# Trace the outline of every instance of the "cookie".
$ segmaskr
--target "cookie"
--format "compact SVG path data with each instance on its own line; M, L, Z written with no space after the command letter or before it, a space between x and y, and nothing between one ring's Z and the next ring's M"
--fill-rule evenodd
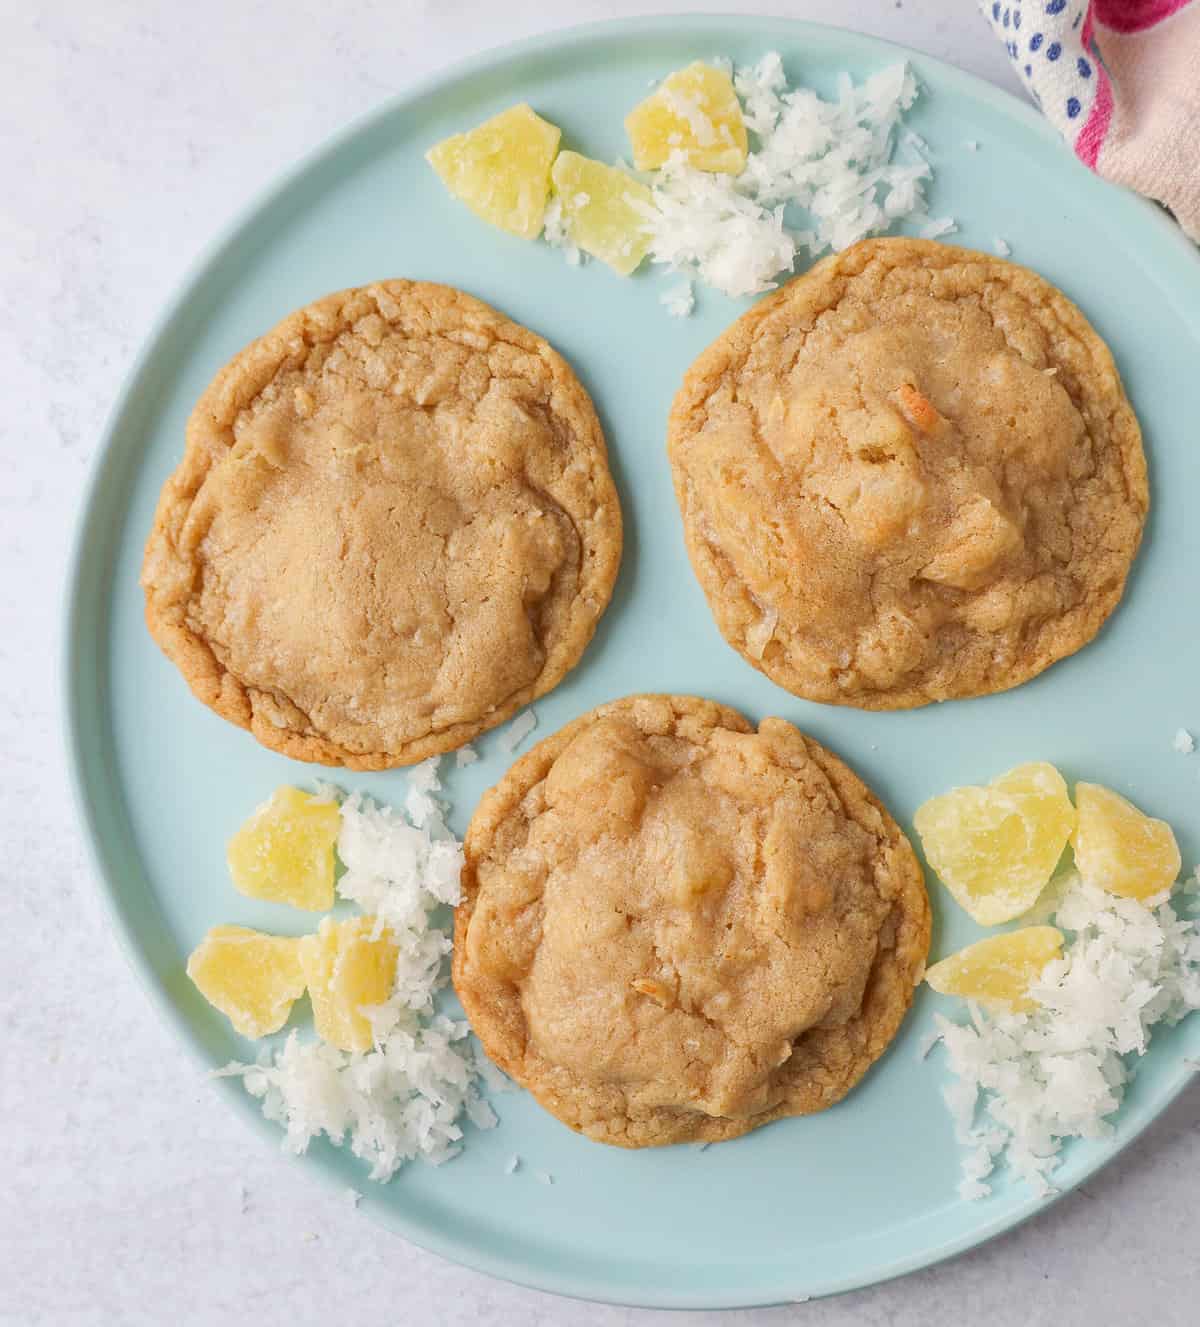
M922 973L930 936L930 912L921 871L910 844L878 800L842 762L782 719L765 719L757 730L734 710L692 697L639 696L601 706L537 745L482 799L466 835L463 898L456 915L452 976L460 999L488 1055L562 1122L598 1141L631 1147L732 1138L777 1118L821 1111L848 1093L894 1037Z
M1109 350L1078 309L1058 290L1026 268L966 249L911 239L868 240L821 262L740 317L691 367L672 406L668 450L691 562L723 636L755 667L791 692L812 700L883 710L998 692L1023 683L1092 640L1121 597L1148 511L1148 485L1140 431Z
M142 577L149 630L203 702L274 750L298 759L365 770L410 764L461 745L553 688L579 660L611 595L621 553L622 523L601 429L589 397L567 364L543 339L459 290L395 279L329 296L293 314L236 356L205 391L189 420L184 460L163 489L145 555Z

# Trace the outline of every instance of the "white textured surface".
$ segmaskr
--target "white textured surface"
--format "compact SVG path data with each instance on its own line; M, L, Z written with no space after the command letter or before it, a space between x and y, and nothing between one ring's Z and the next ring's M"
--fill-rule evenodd
M439 1261L384 1233L252 1137L219 1103L152 1012L107 933L74 831L59 751L55 656L66 545L81 486L104 412L154 315L196 253L273 175L338 126L419 75L470 52L547 27L655 8L635 2L500 0L209 0L195 5L163 0L0 1L0 712L4 906L0 954L0 1323L26 1325L363 1324L745 1324L1107 1324L1143 1319L1161 1327L1194 1322L1200 1282L1195 1254L1200 1092L1194 1089L1112 1167L1028 1226L942 1268L834 1301L751 1313L667 1315L583 1305L508 1286ZM745 11L790 14L853 26L908 42L1011 87L1008 61L970 5L937 0L751 0ZM658 10L734 10L737 4L658 0Z

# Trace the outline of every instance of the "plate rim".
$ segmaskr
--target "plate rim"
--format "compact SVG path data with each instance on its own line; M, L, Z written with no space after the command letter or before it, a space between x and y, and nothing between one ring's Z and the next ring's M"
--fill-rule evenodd
M351 119L287 164L233 213L199 249L144 332L103 421L72 518L57 665L62 719L61 736L74 814L84 843L86 864L121 954L161 1019L220 1094L229 1084L211 1078L212 1065L191 1025L154 972L144 942L114 880L92 780L94 756L87 751L84 689L81 683L81 655L84 650L85 564L100 514L99 499L116 462L123 421L145 389L160 346L247 229L301 179L388 117L419 110L423 98L532 54L563 55L605 37L677 35L683 39L737 25L765 23L794 30L798 39L813 31L850 40L870 56L930 66L959 93L985 104L1065 151L1065 168L1078 164L1058 134L1032 104L974 74L927 53L849 28L781 15L714 13L634 16L569 25L482 50L423 75ZM580 1275L455 1242L414 1223L406 1214L371 1203L361 1208L377 1225L435 1255L514 1284L573 1299L639 1308L706 1310L763 1307L796 1301L775 1289L756 1292L743 1285L724 1294L691 1294L661 1282L636 1294L620 1293ZM939 1263L984 1244L1036 1216L1105 1167L1141 1135L1194 1080L1190 1073L1166 1088L1149 1109L1101 1156L1048 1198L1033 1197L965 1234L859 1274L845 1275L814 1286L806 1298L816 1299L873 1286ZM1196 265L1190 276L1200 291L1200 254L1163 207L1122 187L1094 177L1107 187L1112 204L1156 228L1165 244ZM234 1111L259 1138L279 1140L278 1129L244 1110ZM344 1188L344 1181L318 1157L305 1169L323 1183Z

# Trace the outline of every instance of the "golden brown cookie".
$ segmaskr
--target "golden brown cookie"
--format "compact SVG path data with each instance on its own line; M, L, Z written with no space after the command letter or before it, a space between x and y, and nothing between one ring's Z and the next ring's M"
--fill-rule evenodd
M482 799L468 830L453 954L454 986L487 1053L564 1123L598 1141L631 1147L732 1138L780 1117L812 1113L834 1104L851 1089L894 1037L925 966L931 918L920 867L906 838L876 798L842 762L782 719L765 719L757 731L732 709L691 697L639 696L601 706L537 745Z
M162 492L141 576L150 631L201 700L272 748L299 759L366 770L408 764L461 745L553 688L580 658L610 597L621 553L622 524L602 433L591 400L565 361L543 339L459 290L395 279L329 296L291 315L223 368L196 406L188 425L185 458Z
M809 700L892 710L1013 688L1090 641L1119 601L1148 510L1148 486L1140 431L1108 349L1077 308L1058 290L1026 268L977 252L927 241L879 238L827 259L741 316L691 367L670 413L669 453L691 561L723 635L750 663L780 685Z

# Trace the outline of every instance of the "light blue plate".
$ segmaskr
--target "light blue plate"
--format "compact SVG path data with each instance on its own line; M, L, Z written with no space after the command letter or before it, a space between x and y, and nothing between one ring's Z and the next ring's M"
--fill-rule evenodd
M627 544L616 596L584 661L537 709L541 736L599 702L633 691L689 692L720 699L755 717L780 713L847 758L905 823L928 795L1037 757L1126 791L1183 829L1184 860L1195 861L1198 757L1173 754L1170 738L1181 724L1200 729L1195 579L1199 568L1200 260L1162 214L1079 167L1030 108L946 65L854 34L794 22L742 18L632 21L559 34L476 60L393 101L316 153L249 212L192 276L153 334L114 411L83 518L70 601L67 692L80 802L117 928L156 1002L207 1067L250 1053L187 982L184 958L208 926L223 921L300 931L301 915L239 897L224 868L224 841L250 809L282 781L310 781L318 771L271 754L195 701L144 630L137 572L158 489L181 456L186 415L217 367L284 314L328 291L394 275L452 282L546 335L569 359L593 394L607 432L626 519ZM655 78L693 59L722 54L748 61L778 48L792 77L830 93L837 70L860 77L907 55L925 90L908 123L930 142L937 173L931 208L959 218L958 241L990 250L995 235L1077 300L1112 346L1145 430L1156 506L1126 601L1097 643L1014 693L887 716L821 707L796 700L748 668L720 639L686 561L664 453L664 426L670 399L691 359L746 306L706 294L692 320L667 319L657 300L670 275L619 280L598 264L572 271L554 251L491 231L448 197L421 157L430 143L522 99L563 128L567 145L609 159L624 151L622 118ZM422 1246L503 1277L575 1296L654 1306L744 1306L825 1294L894 1276L972 1246L1029 1215L1039 1204L1015 1188L973 1206L957 1200L958 1152L940 1095L943 1065L916 1055L938 1001L924 990L893 1049L845 1103L813 1119L785 1122L703 1152L687 1147L625 1153L577 1138L519 1093L498 1099L501 1127L470 1136L464 1156L439 1170L413 1165L388 1187L370 1186L352 1157L322 1144L302 1163L340 1184L368 1188L363 1209ZM1159 1036L1121 1112L1114 1142L1071 1148L1060 1180L1078 1184L1157 1115L1187 1080L1182 1056L1200 1054L1200 1022ZM457 831L508 761L493 734L478 765L447 777ZM935 886L935 956L974 938L974 928ZM404 773L339 778L389 801L403 796ZM218 1089L252 1120L258 1108L228 1081ZM510 1178L504 1162L515 1151L527 1164Z

